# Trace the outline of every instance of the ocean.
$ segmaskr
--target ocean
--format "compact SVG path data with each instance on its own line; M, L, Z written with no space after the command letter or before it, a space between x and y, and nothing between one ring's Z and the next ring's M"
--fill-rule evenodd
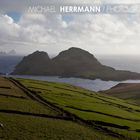
M20 62L23 57L24 56L0 56L0 73L5 73L3 74L10 73L14 70L14 69L16 65Z
M133 72L137 72L140 73L140 55L97 55L98 60L103 64L109 66L110 66L116 69L121 70L128 70Z
M110 88L118 84L119 83L140 83L140 80L136 80L118 81L103 81L99 79L93 80L84 79L78 78L60 78L56 76L17 76L15 77L29 78L39 80L50 81L54 82L58 82L67 83L85 88L91 90L96 91L105 90ZM127 70L140 73L140 56L134 56L130 55L124 56L117 56L105 55L107 56L100 55L96 55L97 58L102 64L110 66L116 68L114 69ZM11 73L14 69L18 62L19 63L22 58L21 56L16 56L2 57L1 55L0 60L0 72L3 73Z
M118 81L104 81L99 79L93 80L78 78L61 78L57 76L37 76L21 75L14 75L16 76L11 76L13 77L24 78L38 80L46 81L55 82L66 83L77 86L85 88L89 90L96 91L96 92L99 91L110 89L112 87L118 84L119 83L140 83L140 80L134 80Z

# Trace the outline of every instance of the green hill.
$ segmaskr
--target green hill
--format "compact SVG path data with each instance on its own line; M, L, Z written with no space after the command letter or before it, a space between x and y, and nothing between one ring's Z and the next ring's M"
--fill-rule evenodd
M139 105L140 105L140 83L121 83L117 85L108 90L104 91L101 92L108 94L106 95L109 95L123 99L127 100L131 102L133 102Z
M0 77L0 139L3 140L31 140L29 139L38 140L71 140L75 139L82 140L118 140L118 138L113 137L108 134L106 136L106 133L101 130L99 131L89 126L84 123L75 121L60 109L49 104L40 99L29 91L22 87L18 82L18 85L15 81L8 79ZM33 81L29 80L25 80L32 83Z
M114 97L110 97L93 92L85 89L67 84L58 83L41 81L25 79L10 79L0 78L0 124L3 124L0 127L0 138L5 140L6 139L32 139L30 138L37 140L41 139L48 140L71 140L75 139L82 140L128 140L133 139L135 140L140 139L140 107L135 105L130 104L123 100Z

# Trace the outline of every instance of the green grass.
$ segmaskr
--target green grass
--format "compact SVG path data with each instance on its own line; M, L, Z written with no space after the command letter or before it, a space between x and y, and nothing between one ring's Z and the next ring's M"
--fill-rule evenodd
M12 83L6 79L1 77L0 78L0 95L7 95L8 97L8 95L16 97L22 97L27 98L26 94L20 89Z
M51 108L50 107L40 103L36 100L34 100L25 94L25 92L8 80L0 77L0 124L3 124L3 128L1 125L0 128L0 140L31 140L29 139L38 140L76 140L74 139L83 140L119 140L119 139L112 136L109 136L109 134L98 130L98 131L94 128L82 123L78 123L77 121L71 121L65 120L65 118L58 119L63 112L56 110L55 111ZM27 80L21 80L29 84L33 84L31 83L35 81ZM75 90L79 91L83 91L87 92L86 90L79 88L74 87ZM69 85L64 85L68 88L70 89L74 88ZM54 86L59 85L59 87L63 88L63 85L55 84L54 82ZM45 82L44 85L48 84L48 86L51 86L51 83ZM39 85L35 85L34 88L35 90L35 87L38 91ZM45 116L43 116L39 114L44 114L49 116L50 117ZM20 113L22 112L26 114L24 114ZM90 91L88 91L89 93L90 95ZM47 91L47 89L44 90ZM40 94L39 91L38 94Z
M74 122L62 120L58 120L46 118L32 117L25 116L19 115L12 115L8 114L0 113L0 122L5 126L2 128L0 128L0 139L6 140L4 139L17 140L31 140L29 139L38 140L117 140L117 138L109 137L111 136L106 136L102 133L94 130L91 128L87 127L83 125L78 124Z
M24 92L25 91L23 91L11 82L8 80L4 78L0 77L0 87L9 87L9 89L5 88L0 88L0 110L14 110L24 112L34 113L39 114L44 114L51 115L55 116L59 114L58 113L50 108L46 106L45 107L41 104L34 100L33 100L27 96ZM7 91L8 89L8 93Z
M105 127L112 130L113 131L126 136L135 138L136 139L137 137L140 138L140 133L136 132L136 129L140 129L140 112L136 111L140 109L140 107L131 104L126 101L112 97L108 97L107 95L101 95L85 89L73 86L67 84L63 84L51 82L47 82L34 80L18 79L20 82L28 88L37 92L38 96L39 95L48 101L62 108L67 111L72 113L85 120L101 121L103 122L115 124L115 125L126 126L130 127L130 129L129 130L125 130L113 127L107 126L103 126Z
M32 113L42 114L46 114L56 116L57 114L58 113L52 110L48 107L45 106L45 107L39 104L35 101L27 99L21 99L5 97L0 97L0 111L1 109L4 110L13 110Z
M102 91L102 93L106 93L108 95L120 98L128 101L134 104L140 105L140 93L139 95L140 91L140 83L121 83L108 90L104 91Z

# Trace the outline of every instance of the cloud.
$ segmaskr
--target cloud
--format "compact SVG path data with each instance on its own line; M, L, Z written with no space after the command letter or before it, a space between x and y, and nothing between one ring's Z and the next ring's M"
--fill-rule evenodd
M12 18L7 15L0 15L0 39L1 49L5 49L9 50L14 49L21 53L29 53L36 50L43 50L47 51L52 54L57 53L62 50L66 49L70 47L79 47L90 51L94 53L99 53L106 54L110 53L112 54L116 53L118 54L122 53L123 54L127 54L131 53L135 54L140 52L140 39L139 41L140 35L140 15L136 14L130 15L131 14L115 15L108 14L90 15L71 15L71 20L66 20L63 15L57 14L52 15L50 14L42 15L44 14L29 14L23 13L20 18L19 22L15 22ZM66 15L68 19L70 17Z
M14 20L10 17L6 15L0 15L0 22L1 20L0 25L0 39L4 41L5 40L13 40L18 37L20 28L20 26L14 22Z
M140 3L140 1L138 0L101 0L102 3L113 3L126 4L136 4Z
M3 1L1 0L0 3L0 11L6 12L17 11L21 13L26 11L30 6L40 5L45 6L49 5L49 4L57 6L59 5L68 4L86 4L84 3L93 4L140 4L140 1L138 0L85 0L87 1L83 0L70 0L72 1L68 0L23 0L25 1L17 0L3 0Z

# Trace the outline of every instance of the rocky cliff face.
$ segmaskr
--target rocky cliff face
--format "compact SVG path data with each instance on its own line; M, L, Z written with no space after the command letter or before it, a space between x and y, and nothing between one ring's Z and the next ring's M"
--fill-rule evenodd
M69 48L71 49L62 52L57 56L56 57L52 59L53 63L56 67L58 71L55 72L64 76L72 76L70 75L77 76L75 75L79 76L83 74L85 74L89 71L91 71L97 69L97 67L101 65L98 61L93 55L88 52L78 48Z
M42 75L46 73L46 72L50 70L49 69L51 66L51 60L46 52L41 52L37 51L23 58L21 62L16 66L14 71L13 74L29 75L38 75L42 74Z
M86 51L79 48L71 48L67 50L60 52L55 58L51 59L49 57L47 53L37 51L30 55L23 58L23 60L16 66L14 72L11 74L34 75L50 75L66 77L79 77L83 78L94 79L98 78L104 80L119 80L136 79L140 79L140 74L127 71L124 71L116 70L113 68L106 66L102 65L93 55Z

